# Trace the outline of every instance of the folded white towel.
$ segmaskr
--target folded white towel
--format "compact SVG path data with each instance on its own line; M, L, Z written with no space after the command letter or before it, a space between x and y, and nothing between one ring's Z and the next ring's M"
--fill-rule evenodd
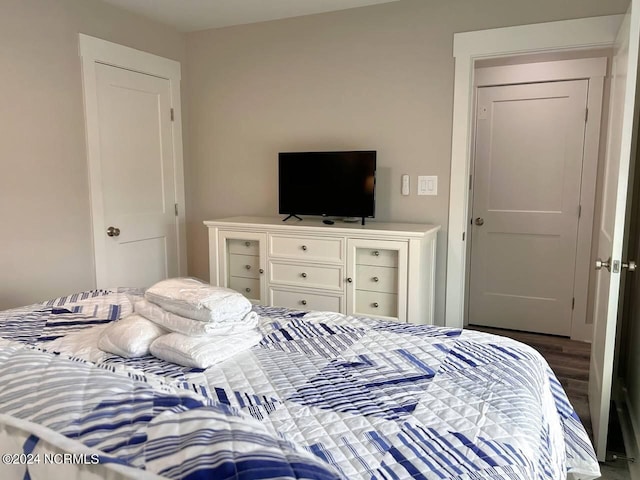
M158 338L152 343L150 348L151 354L158 358L185 366L200 368L207 368L250 348L260 342L262 335L255 329L241 334L207 337L192 337L177 333L169 333Z
M251 311L243 317L238 318L232 322L204 322L187 318L167 311L158 306L143 299L136 301L134 306L135 312L140 315L162 327L170 331L181 333L190 336L200 336L234 334L244 332L252 329L257 326L259 319L257 313Z
M251 310L252 306L249 300L241 294L233 290L222 287L215 287L192 278L173 278L156 283L145 292L146 299L168 311L184 317L205 322L234 322L242 318Z
M168 332L165 329L143 317L134 313L120 320L110 324L102 331L98 341L98 347L105 352L113 353L120 356L130 358L148 355L150 346L154 340Z

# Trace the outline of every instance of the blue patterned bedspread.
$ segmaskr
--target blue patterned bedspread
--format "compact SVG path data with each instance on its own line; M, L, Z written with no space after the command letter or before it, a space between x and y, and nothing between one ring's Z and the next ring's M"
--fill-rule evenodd
M556 377L536 350L506 338L466 330L392 323L325 312L306 312L257 306L263 339L259 345L207 370L182 367L149 356L130 360L98 351L96 339L103 327L130 311L129 291L96 290L0 313L0 412L25 423L44 426L98 452L101 464L118 464L171 478L252 479L264 478L355 479L590 479L599 477L599 467L587 435ZM23 452L32 451L39 438L35 432L23 446Z

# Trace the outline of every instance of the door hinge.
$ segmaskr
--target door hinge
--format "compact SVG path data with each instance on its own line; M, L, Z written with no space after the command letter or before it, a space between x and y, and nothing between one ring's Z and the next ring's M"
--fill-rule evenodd
M576 309L575 308L575 297L573 297L572 300L572 310Z
M588 120L589 112L589 108L587 107L585 110L585 124Z
M579 205L578 212L578 218L581 218L581 213L582 207L583 206Z
M178 216L179 212L178 214L178 204L176 203L175 202L174 207L175 216Z
M472 175L469 175L469 190L472 190Z
M174 110L172 107L170 110L170 118L173 123L174 120Z
M462 235L462 241L465 241L465 233L467 232L463 232Z

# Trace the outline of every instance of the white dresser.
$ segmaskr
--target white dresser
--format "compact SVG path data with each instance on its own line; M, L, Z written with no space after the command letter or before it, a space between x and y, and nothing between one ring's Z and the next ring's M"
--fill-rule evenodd
M338 222L328 226L317 219L300 221L293 218L284 223L280 217L234 217L204 222L209 232L210 284L232 288L244 294L255 303L304 310L323 310L422 324L433 324L436 236L439 226L422 224L370 222L366 225Z

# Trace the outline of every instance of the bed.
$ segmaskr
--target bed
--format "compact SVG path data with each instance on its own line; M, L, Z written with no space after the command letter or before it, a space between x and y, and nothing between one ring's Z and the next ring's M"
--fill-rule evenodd
M140 292L129 289L88 291L0 313L0 451L3 455L1 478L73 478L348 479L593 479L601 475L589 438L554 374L538 352L513 340L479 332L449 328L393 323L326 312L307 312L255 305L262 339L258 345L206 370L179 366L149 356L130 360L100 351L95 340L101 329L131 311L130 296Z

